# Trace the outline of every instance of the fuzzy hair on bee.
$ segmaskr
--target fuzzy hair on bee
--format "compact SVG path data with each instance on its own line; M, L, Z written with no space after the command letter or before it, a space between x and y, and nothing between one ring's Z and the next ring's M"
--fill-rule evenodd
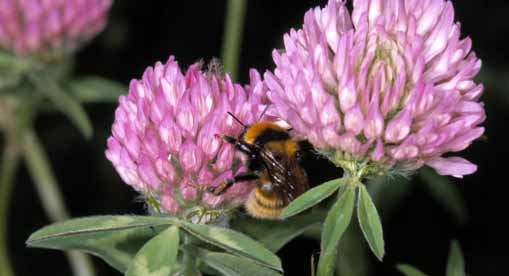
M282 211L289 203L308 189L308 182L306 173L300 164L301 153L298 141L291 137L288 130L273 122L263 121L246 126L232 114L227 113L244 127L244 131L236 138L228 136L220 136L227 142L231 144L237 149L248 156L248 171L235 176L225 181L209 191L216 195L220 195L235 183L246 181L256 181L256 187L250 194L244 205L247 213L256 218L267 219L279 219Z

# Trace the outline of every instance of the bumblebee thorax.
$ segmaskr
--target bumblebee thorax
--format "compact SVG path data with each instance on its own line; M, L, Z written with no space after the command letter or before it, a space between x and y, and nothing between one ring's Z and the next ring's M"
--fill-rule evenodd
M255 123L248 127L245 131L241 136L242 141L248 144L254 144L263 145L271 141L285 140L290 138L287 130L279 125L273 122L267 121L263 121Z

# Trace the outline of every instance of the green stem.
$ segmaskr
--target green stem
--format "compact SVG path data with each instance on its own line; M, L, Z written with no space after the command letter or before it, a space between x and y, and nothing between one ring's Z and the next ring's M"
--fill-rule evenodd
M4 148L0 170L1 175L0 176L0 275L5 276L10 276L14 275L11 265L8 252L8 241L7 237L8 227L8 211L10 204L11 194L13 186L13 182L16 170L19 163L19 149L16 137L17 136L15 131L6 131L5 136Z
M185 251L184 250L183 257L183 262L182 260L183 269L182 274L185 275L194 275L193 273L195 269L194 266L193 257L189 252Z
M33 180L37 192L42 202L42 205L46 213L52 222L61 221L70 217L63 201L63 196L58 186L55 176L54 176L50 167L50 162L38 138L32 129L27 129L24 134L23 147L23 153L27 168Z
M23 138L23 152L25 161L29 172L32 177L37 192L41 201L43 207L46 213L52 222L64 221L70 217L65 204L63 195L59 189L58 183L54 175L50 166L50 161L45 152L42 145L33 129L27 128L24 133ZM75 275L82 276L91 276L96 275L92 261L89 256L79 252L66 252L66 256Z
M188 275L201 275L200 271L198 269L198 264L196 256L194 256L190 250L191 249L184 248L183 252L182 265L181 275L187 276ZM193 243L193 239L190 235L186 234L184 237L183 241L184 245L190 245Z
M237 80L239 57L242 39L244 20L246 8L246 0L228 0L227 5L226 19L223 36L222 59L225 71L228 72L233 80Z
M65 254L70 264L73 275L78 276L92 276L96 275L96 272L91 258L87 255L83 253L76 251L66 251Z

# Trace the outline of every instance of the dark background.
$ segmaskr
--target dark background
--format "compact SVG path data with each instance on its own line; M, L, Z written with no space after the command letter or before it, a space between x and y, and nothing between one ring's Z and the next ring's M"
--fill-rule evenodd
M415 265L430 275L444 275L450 239L458 238L464 251L468 275L509 275L509 254L506 247L508 228L505 223L507 216L507 177L508 135L505 127L509 119L509 99L502 83L487 83L484 96L488 117L485 123L488 139L476 143L460 155L479 165L479 172L461 180L452 179L459 187L467 203L470 218L465 225L459 225L429 194L418 181L414 181L411 192L398 206L393 215L384 221L387 255L383 263L374 261L374 275L399 275L394 268L395 263L406 262ZM220 56L226 1L146 1L124 0L115 2L108 27L99 37L78 54L77 74L100 75L128 84L130 79L140 77L145 68L160 60L164 62L171 55L175 55L181 66L185 67L201 58L208 59ZM37 129L47 150L73 216L143 213L143 206L135 201L136 193L123 183L104 156L105 142L110 132L115 105L99 104L87 106L87 111L93 120L95 133L93 141L85 141L66 119L59 115L42 115L37 122ZM282 34L292 27L298 28L302 24L304 12L311 7L325 4L326 0L262 1L249 0L242 50L239 76L241 81L247 81L250 66L262 71L272 68L271 50L282 47ZM10 242L11 254L17 275L70 275L70 270L61 252L26 248L24 242L31 232L49 223L41 207L26 170L23 166L18 172L10 218ZM507 43L509 35L508 13L509 1L455 1L456 20L462 22L462 33L473 38L473 47L484 63L483 69L498 73L506 71L509 67ZM309 275L310 255L319 251L319 243L299 237L279 252L288 275ZM100 260L94 259L99 275L120 275Z

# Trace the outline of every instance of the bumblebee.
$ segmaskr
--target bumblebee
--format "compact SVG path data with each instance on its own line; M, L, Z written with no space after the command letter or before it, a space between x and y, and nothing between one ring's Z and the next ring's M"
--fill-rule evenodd
M264 219L279 219L281 212L290 202L308 189L308 182L306 172L300 165L301 153L298 141L291 138L288 130L273 122L263 121L246 126L232 114L228 112L237 122L244 126L244 131L236 138L228 136L221 136L224 140L249 157L248 162L248 172L237 175L223 182L209 191L216 195L220 195L235 183L246 181L256 181L256 188L250 193L244 207L251 216Z

